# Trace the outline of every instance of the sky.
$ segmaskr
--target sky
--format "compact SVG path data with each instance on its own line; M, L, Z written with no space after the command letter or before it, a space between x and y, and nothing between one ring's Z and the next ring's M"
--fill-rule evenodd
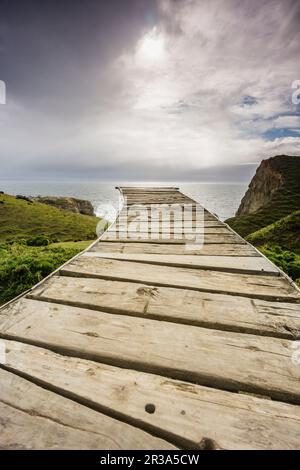
M76 178L112 180L241 181L250 177L261 160L279 154L300 155L300 105L292 99L293 94L300 99L300 0L25 0L0 0L0 79L6 84L6 104L0 104L0 174L2 178Z

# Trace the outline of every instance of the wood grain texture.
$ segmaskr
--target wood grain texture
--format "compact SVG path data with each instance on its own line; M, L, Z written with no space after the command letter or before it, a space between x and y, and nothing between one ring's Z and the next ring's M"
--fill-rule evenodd
M145 232L151 227L157 227L159 232L160 230L161 226L164 230L166 226L172 229L177 229L183 227L184 225L190 227L193 231L196 227L204 230L216 230L220 233L225 230L228 231L227 225L217 220L212 220L208 221L202 220L196 220L188 219L187 221L177 220L169 220L162 222L158 219L153 220L149 217L144 220L140 220L136 217L132 216L124 216L116 219L116 221L112 224L118 228L126 227L129 224L135 224L139 223L141 227L145 227Z
M64 276L54 276L41 286L33 291L30 298L109 312L187 324L223 330L286 338L291 340L300 339L300 305L291 303L280 303L219 294L205 293L188 290L149 286L143 284L84 278L72 278Z
M288 281L284 277L250 275L206 270L175 267L140 263L108 259L103 259L96 257L80 256L61 269L60 274L81 277L90 277L124 281L129 281L140 282L156 286L176 287L181 288L229 294L241 295L256 298L260 298L272 300L300 300L300 295Z
M139 192L147 192L152 191L157 192L166 191L170 192L179 191L179 187L177 186L152 186L148 185L144 186L140 185L128 186L116 186L116 189L123 193L130 191L133 191L134 193Z
M300 441L300 407L244 395L226 392L127 369L122 369L85 360L60 355L44 349L12 341L5 341L7 352L6 364L9 369L14 370L42 383L44 387L53 387L59 392L81 401L86 401L99 408L124 420L135 423L140 427L151 430L154 434L163 435L182 446L195 449L201 448L206 444L212 448L223 449L297 449ZM150 436L146 434L143 441L143 433L119 423L112 443L129 439L129 445L135 439L144 446L150 444ZM147 413L146 408L150 403L154 408L154 413ZM113 426L108 418L104 418L108 422L113 432ZM68 400L57 400L60 405ZM98 414L96 422L101 421ZM73 418L78 421L78 415ZM124 432L120 435L122 428Z
M211 227L205 227L202 225L196 225L192 221L189 223L165 223L161 224L157 221L151 222L140 222L127 222L119 223L114 223L109 227L108 231L116 231L121 233L124 232L138 232L145 233L149 232L158 233L166 233L170 234L175 233L179 234L186 233L195 233L193 232L208 234L228 234L232 235L232 232L225 226L219 225Z
M148 215L150 217L154 220L162 217L162 215L167 216L176 220L178 218L183 219L181 218L200 220L209 220L218 221L222 223L216 215L208 211L202 206L200 204L192 203L188 205L179 204L169 204L166 203L162 204L137 204L137 207L128 206L125 204L121 207L118 216L123 216L140 217L144 215Z
M0 334L2 338L26 342L71 355L104 363L153 373L226 390L250 392L262 394L278 400L300 404L300 368L291 361L293 343L288 340L221 331L210 329L125 316L27 299L23 299L14 304L9 305L2 313L0 320Z
M175 233L171 234L165 233L161 234L161 233L135 232L119 232L107 231L101 237L101 241L134 242L138 241L142 243L182 244L190 245L195 244L201 245L204 244L237 244L242 245L247 243L232 233L203 233L205 234L195 232L189 233Z
M140 220L146 220L148 217L152 220L160 220L164 216L164 220L169 219L177 221L182 219L187 220L210 222L216 222L221 223L219 219L214 215L201 208L200 211L198 204L190 208L190 209L185 206L179 205L175 206L171 206L167 204L163 205L141 205L134 207L131 205L128 206L124 205L119 213L119 220L130 217L132 221L135 217Z
M131 195L127 193L126 195L123 195L125 200L125 204L129 205L132 204L143 204L147 205L154 204L167 204L171 205L176 204L195 204L196 202L192 199L188 197L183 196L179 193L175 194L165 194L161 193L157 194L152 193L151 195L141 195L143 194L135 195Z
M173 450L176 448L171 444L134 427L111 418L80 404L44 389L12 373L0 369L0 449L5 450L93 450L102 450L168 449ZM21 366L22 361L19 356Z
M187 255L206 256L237 256L239 257L248 256L260 257L259 253L254 248L247 244L243 245L231 244L206 244L201 247L189 247L188 250L184 244L172 244L146 243L136 243L132 242L128 243L124 242L106 242L102 241L97 243L88 251L131 253L137 254L140 253L150 254L177 255Z
M130 253L102 252L93 251L84 253L84 256L91 257L95 257L120 260L131 261L169 266L193 268L210 269L222 271L265 275L263 274L279 275L279 270L273 264L263 257L242 257L220 256L203 256L199 257L192 255L173 255Z

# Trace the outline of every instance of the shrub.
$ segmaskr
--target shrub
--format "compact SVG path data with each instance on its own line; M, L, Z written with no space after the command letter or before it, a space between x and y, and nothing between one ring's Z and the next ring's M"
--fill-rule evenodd
M40 235L38 236L32 237L28 239L27 240L27 245L30 246L35 246L37 247L46 246L50 244L50 239L42 235Z
M260 250L276 265L291 277L295 282L300 276L300 257L297 253L291 252L287 250L284 250L280 247L276 245L275 246L266 245L260 248Z

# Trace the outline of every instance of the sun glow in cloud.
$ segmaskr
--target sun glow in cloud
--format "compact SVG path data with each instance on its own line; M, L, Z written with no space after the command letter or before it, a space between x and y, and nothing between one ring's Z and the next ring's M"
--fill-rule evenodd
M149 65L153 64L157 62L161 62L165 57L166 53L165 48L165 43L164 39L162 35L158 33L155 27L151 32L147 33L144 37L142 37L138 44L137 49L137 59L141 62L145 63L145 65L149 64Z

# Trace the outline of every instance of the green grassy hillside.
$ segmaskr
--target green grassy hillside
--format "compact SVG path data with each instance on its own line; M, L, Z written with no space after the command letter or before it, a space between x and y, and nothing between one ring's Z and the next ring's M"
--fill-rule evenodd
M5 242L9 243L24 239L29 239L40 235L45 237L52 241L73 241L90 240L96 238L96 227L99 220L97 217L86 216L81 214L69 213L53 207L37 202L31 202L1 193L0 198L0 242Z
M267 226L253 233L246 237L249 242L254 245L268 257L272 261L278 266L300 285L300 209L274 223Z
M30 288L65 262L87 247L96 237L96 228L99 218L79 214L69 213L47 205L35 202L31 202L8 195L0 194L0 304L4 303Z
M226 222L237 232L244 237L262 228L267 226L291 213L300 209L300 157L280 156L270 159L270 166L281 174L283 183L279 189L274 194L269 202L254 213L242 215L228 219Z
M269 245L277 245L286 250L293 251L300 254L300 210L293 212L289 215L247 236L246 239L252 244L256 246Z

